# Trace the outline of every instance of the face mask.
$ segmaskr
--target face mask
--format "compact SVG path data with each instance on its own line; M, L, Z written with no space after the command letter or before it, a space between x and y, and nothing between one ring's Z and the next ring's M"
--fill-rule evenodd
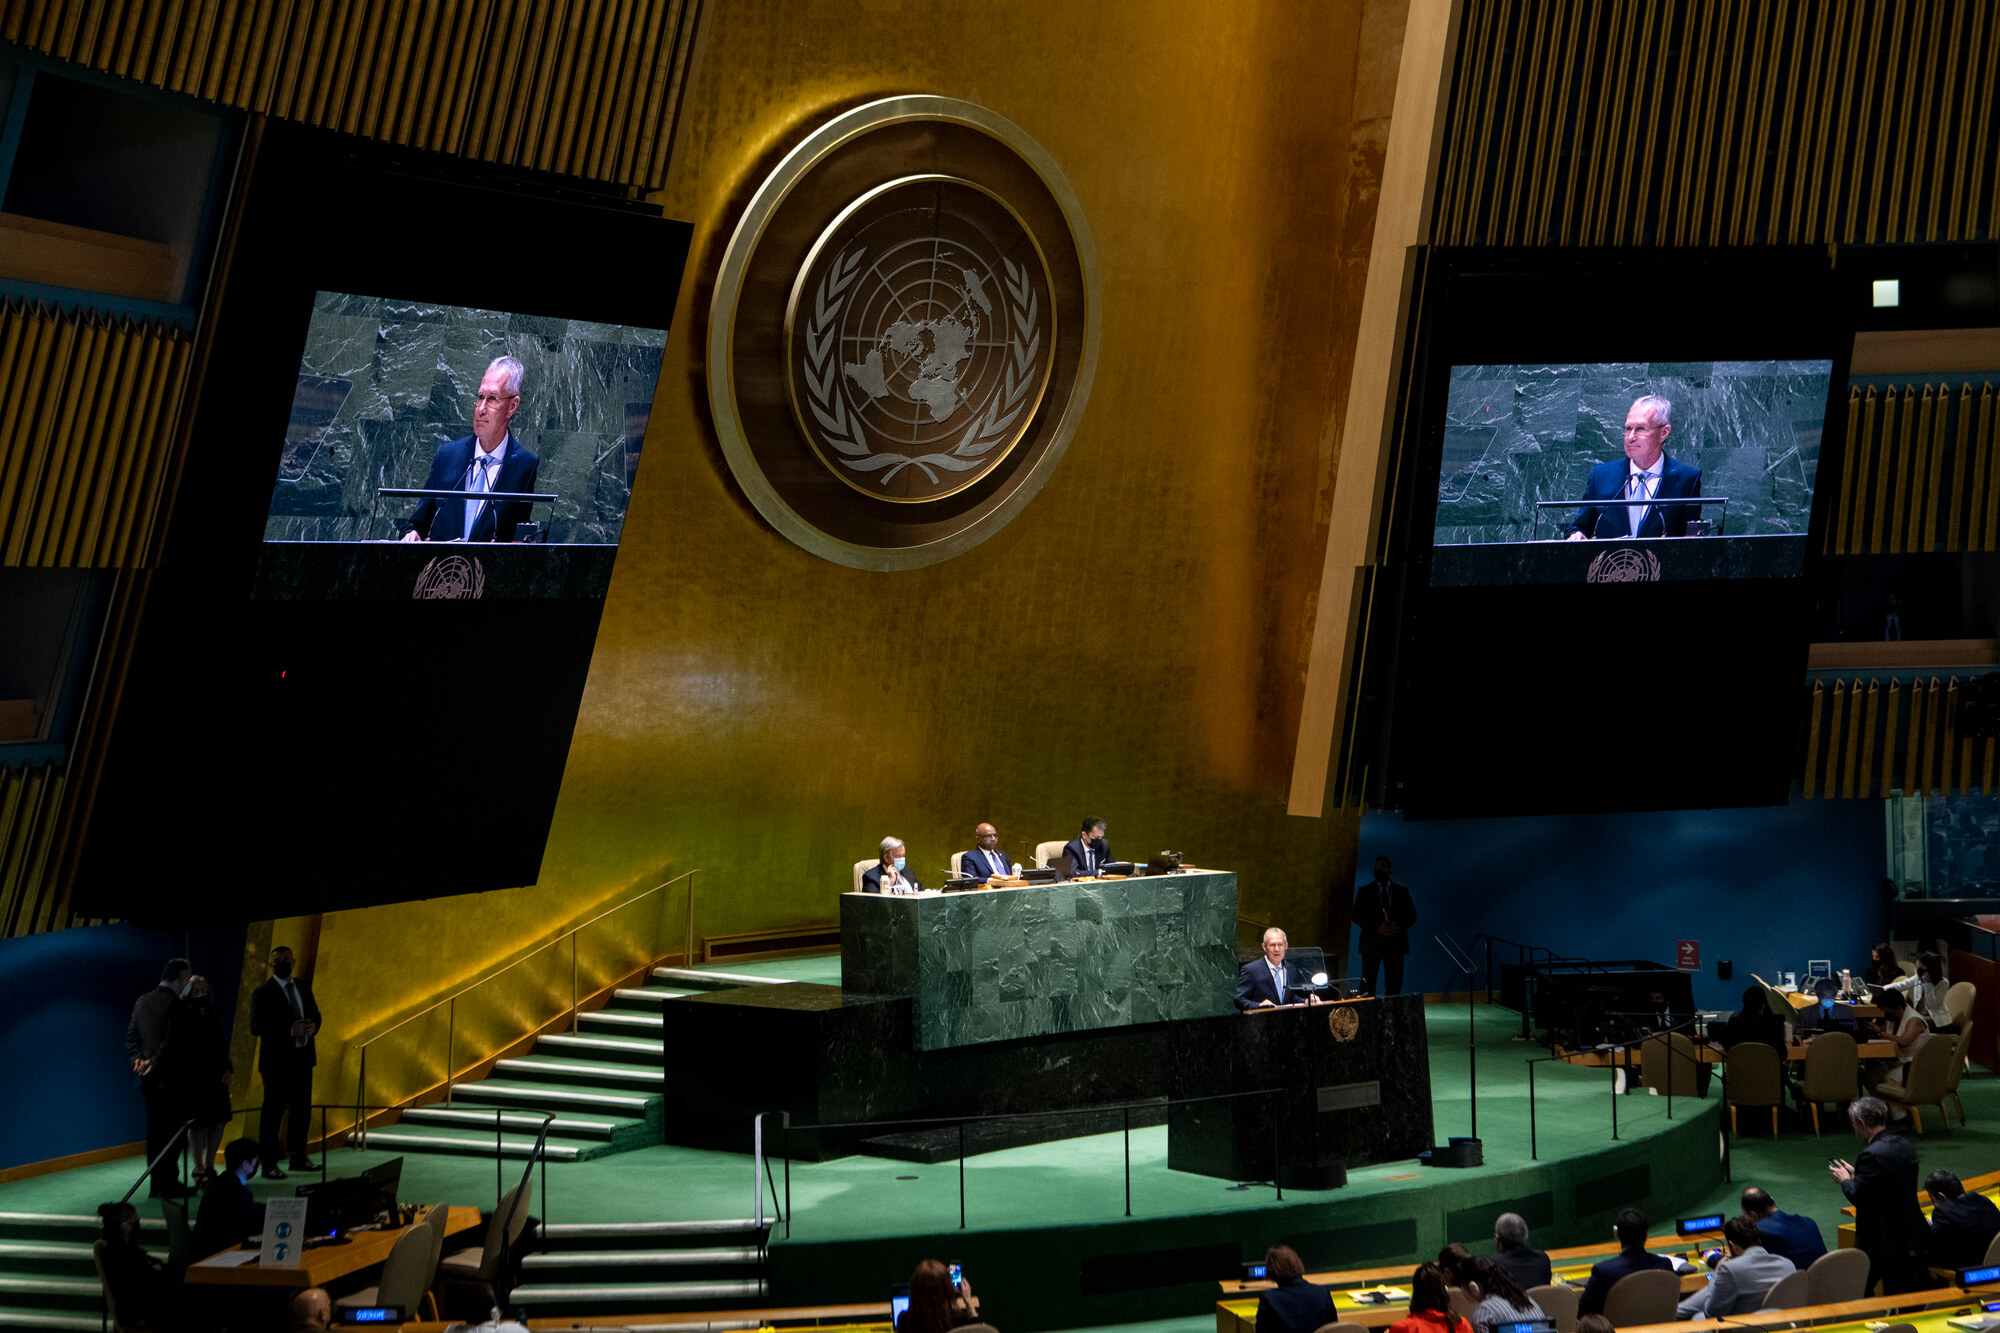
M287 979L293 974L293 963L289 961L281 961L273 964L273 972L279 979Z
M895 869L899 872L906 870L906 857L899 856L894 858L894 863Z

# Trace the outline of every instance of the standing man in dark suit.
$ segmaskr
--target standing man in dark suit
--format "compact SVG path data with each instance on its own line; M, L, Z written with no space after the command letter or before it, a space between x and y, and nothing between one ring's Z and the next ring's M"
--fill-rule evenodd
M263 1148L263 1175L270 1180L286 1178L276 1161L280 1121L284 1120L291 1169L305 1171L318 1169L307 1158L306 1149L316 1051L314 1037L322 1018L307 981L294 976L295 962L291 949L281 945L270 952L271 976L253 993L250 1030L260 1039L258 1062L264 1085L259 1141Z
M1408 930L1418 917L1408 888L1393 880L1391 862L1385 855L1375 858L1373 879L1357 887L1352 915L1357 931L1364 995L1401 994L1405 959L1409 952ZM1388 990L1377 992L1377 977L1386 964Z
M997 829L991 823L980 823L975 830L975 847L960 856L959 876L982 883L996 876L1007 877L1013 875L1012 861L999 849Z
M176 957L165 962L159 983L135 1002L128 1024L127 1048L132 1070L139 1078L146 1111L146 1150L148 1163L158 1157L179 1125L171 1122L176 1100L156 1062L165 1040L168 1013L185 988L192 970L188 960ZM177 1182L172 1158L161 1161L153 1170L149 1192L152 1197L180 1197L188 1192Z
M1917 1200L1918 1160L1914 1146L1900 1136L1885 1133L1889 1115L1883 1101L1871 1096L1857 1099L1849 1104L1849 1119L1864 1145L1853 1164L1838 1160L1828 1168L1849 1202L1855 1206L1856 1247L1869 1254L1871 1265L1865 1291L1871 1292L1879 1280L1887 1296L1922 1290L1929 1283L1928 1258L1932 1235Z
M438 446L424 489L468 492L526 492L534 490L539 458L510 435L509 424L518 407L524 366L510 355L493 359L480 385L475 406L473 434ZM530 517L531 505L523 500L492 504L478 499L459 500L425 497L418 503L402 540L513 542L518 524Z
M1594 1265L1579 1302L1578 1315L1602 1314L1605 1298L1616 1282L1631 1273L1656 1269L1673 1270L1674 1262L1666 1256L1649 1252L1645 1247L1649 1222L1645 1214L1638 1209L1627 1207L1618 1214L1614 1224L1614 1231L1621 1247L1619 1254Z
M1701 493L1701 468L1664 455L1664 446L1671 431L1671 401L1649 394L1634 401L1627 414L1623 438L1625 457L1592 467L1583 497L1587 501L1611 501L1606 504L1587 503L1577 512L1568 540L1685 536L1689 520L1700 517L1701 506L1657 504L1662 499L1699 497Z
M1104 864L1112 859L1105 837L1107 825L1102 819L1087 816L1082 822L1078 837L1065 844L1062 854L1063 879L1097 875Z
M1520 1214L1509 1212L1497 1216L1494 1225L1495 1248L1493 1262L1507 1272L1524 1292L1536 1286L1550 1285L1552 1281L1552 1266L1547 1254L1529 1245L1529 1226Z

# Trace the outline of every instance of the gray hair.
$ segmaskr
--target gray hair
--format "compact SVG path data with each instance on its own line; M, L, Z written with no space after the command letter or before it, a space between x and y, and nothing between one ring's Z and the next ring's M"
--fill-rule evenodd
M1636 399L1632 405L1632 409L1645 409L1656 424L1670 425L1673 403L1663 396L1649 394Z
M902 839L892 836L883 838L878 849L885 854L894 848L905 845Z
M1856 1099L1850 1103L1848 1113L1852 1122L1865 1128L1873 1128L1887 1125L1888 1119L1888 1108L1880 1098L1870 1096Z
M1271 926L1266 929L1260 939L1264 940L1268 940L1271 935L1275 934L1282 940L1288 944L1288 937L1283 929L1275 926Z
M489 365L485 373L490 376L497 372L503 375L506 392L511 396L518 396L520 392L525 368L522 362L509 355L503 355L494 359Z
M1509 1212L1497 1216L1494 1225L1494 1234L1496 1242L1503 1248L1517 1248L1526 1244L1529 1234L1529 1228L1524 1218L1517 1213Z

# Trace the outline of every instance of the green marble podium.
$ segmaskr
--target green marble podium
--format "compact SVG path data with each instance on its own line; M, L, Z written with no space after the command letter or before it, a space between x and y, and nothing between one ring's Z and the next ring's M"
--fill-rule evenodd
M1164 876L920 895L845 894L841 899L842 991L914 1000L916 1048L926 1051L1053 1034L1228 1014L1233 1011L1237 885L1234 873L1199 871Z

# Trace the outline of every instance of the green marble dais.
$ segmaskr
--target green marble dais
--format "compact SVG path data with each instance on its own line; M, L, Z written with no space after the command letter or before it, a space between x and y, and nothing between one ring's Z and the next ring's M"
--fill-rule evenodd
M1082 1030L1227 1014L1233 1007L1237 881L1233 873L1203 872L1183 875L921 896L847 894L841 899L842 983L844 991L913 998L917 1047L930 1050Z

